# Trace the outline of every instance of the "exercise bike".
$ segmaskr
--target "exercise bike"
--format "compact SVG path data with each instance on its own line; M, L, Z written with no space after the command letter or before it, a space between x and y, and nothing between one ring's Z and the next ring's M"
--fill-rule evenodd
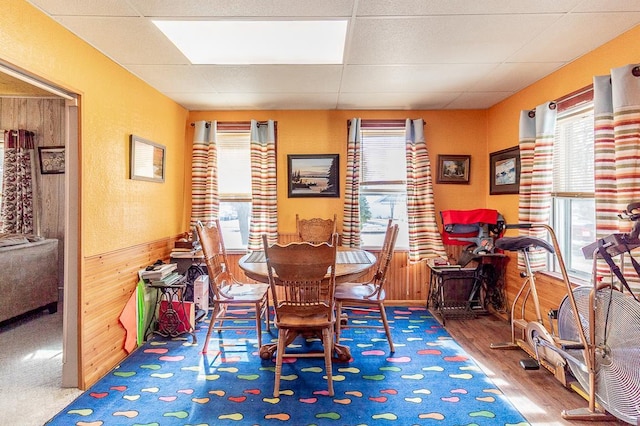
M522 251L526 270L520 275L525 279L511 306L512 341L507 343L491 344L492 349L522 348L531 358L520 363L525 368L534 368L538 365L545 366L563 385L573 387L588 400L588 407L562 411L561 416L568 420L608 421L617 418L631 424L637 424L640 418L640 301L634 296L626 282L624 275L611 259L640 246L640 203L633 203L620 215L621 219L634 221L633 230L626 234L612 234L582 249L586 256L593 259L593 283L589 285L575 287L571 285L553 228L543 224L524 224L506 225L506 229L547 229L552 244L540 238L526 236L506 237L496 240L496 247L503 250ZM557 311L549 312L549 327L543 324L534 274L531 269L529 251L540 247L556 256L567 292ZM597 258L604 258L620 282L605 283L596 278ZM534 304L533 308L536 317L534 321L526 321L525 316L526 305L530 301ZM577 380L581 389L570 383L567 376L570 372ZM524 339L515 338L517 328L522 332ZM640 277L640 265L633 260L636 271ZM520 310L516 310L518 303L522 304ZM557 322L557 333L553 325Z

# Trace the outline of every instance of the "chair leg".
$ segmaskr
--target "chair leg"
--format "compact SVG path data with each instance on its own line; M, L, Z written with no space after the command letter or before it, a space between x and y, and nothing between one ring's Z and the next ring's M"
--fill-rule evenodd
M277 398L279 395L280 381L282 369L282 364L285 347L285 333L281 329L278 334L278 339L276 353L276 365L275 372L274 389L273 396Z
M378 308L379 306L380 314L383 323L386 335L390 348L390 352L394 353L395 351L394 345L392 339L392 337L385 310L384 303L379 303Z
M255 304L255 313L256 329L258 344L259 349L262 345L262 318L261 303L259 302Z
M340 339L342 324L342 303L338 301L336 301L336 321L335 325L336 343L340 345Z
M214 308L213 308L205 340L202 353L206 354L208 350L208 346L210 337L215 324L216 318L219 313L219 305L215 304L214 303Z
M329 396L334 396L334 392L332 376L332 355L333 349L332 330L328 328L324 328L322 331L323 335L323 341L325 360L325 369L327 377L328 386L328 390Z

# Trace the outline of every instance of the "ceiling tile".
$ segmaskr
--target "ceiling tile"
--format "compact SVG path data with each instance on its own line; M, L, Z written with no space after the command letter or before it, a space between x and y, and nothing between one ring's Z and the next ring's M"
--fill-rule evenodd
M339 88L342 69L342 65L297 65L293 66L277 65L231 66L211 66L203 65L198 68L211 84L215 86L217 91L222 92L250 93L259 92L272 93L276 92L291 93L297 92L304 93L314 93L337 92Z
M352 15L353 0L279 0L275 1L253 0L234 1L222 0L128 0L132 5L144 15L155 17L280 17L315 17L336 16L347 17Z
M475 16L447 16L412 18L380 19L357 19L355 24L352 44L348 53L348 64L382 64L387 63L400 64L449 63L497 63L506 60L542 30L552 24L561 15L503 15Z
M159 29L148 20L141 18L87 17L60 17L59 22L68 28L74 33L117 62L123 65L132 64L189 64L185 56L161 33Z
M495 64L431 64L427 65L354 65L345 67L341 91L346 92L365 92L369 91L378 92L420 92L436 90L441 91L462 91L473 87L478 79L478 75L486 74L495 68Z

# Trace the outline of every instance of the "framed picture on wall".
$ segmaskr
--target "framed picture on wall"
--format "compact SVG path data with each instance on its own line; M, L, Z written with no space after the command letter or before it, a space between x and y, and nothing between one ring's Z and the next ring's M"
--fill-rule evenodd
M61 174L65 172L65 146L50 146L48 147L38 147L41 174Z
M164 182L165 176L166 150L164 146L131 134L130 139L130 179L151 181L156 182Z
M520 174L521 170L520 155L518 145L510 148L495 152L490 154L490 195L509 194L515 194L519 193Z
M437 179L437 183L458 184L468 184L470 177L470 155L438 155Z
M301 155L288 155L288 194L289 198L302 197L339 197L339 154Z

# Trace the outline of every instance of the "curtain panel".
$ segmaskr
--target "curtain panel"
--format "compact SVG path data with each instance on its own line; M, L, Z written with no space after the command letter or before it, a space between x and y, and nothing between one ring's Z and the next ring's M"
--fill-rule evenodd
M34 139L35 133L25 130L5 130L4 135L4 151L3 192L2 203L0 210L2 217L2 233L21 233L30 234L34 232L34 201L33 197L34 175L34 150L35 144Z
M347 160L345 176L345 191L343 211L343 224L342 245L349 247L360 247L360 210L359 205L360 191L359 187L360 183L360 163L362 138L361 133L361 119L354 118L349 121L347 148Z
M424 134L424 123L422 119L407 119L405 123L407 171L407 207L409 235L409 262L417 262L427 258L440 257L446 258L446 252L437 226L432 177L430 162Z
M553 169L553 150L557 113L556 104L552 102L547 102L531 110L521 111L519 127L519 144L521 160L521 171L519 201L519 215L518 219L520 223L548 224L550 218ZM531 266L534 271L546 269L546 254L544 250L539 249L530 251ZM528 235L540 238L546 238L546 230L541 229L520 230L520 234ZM518 266L524 269L524 260L522 254L518 252Z
M640 66L635 64L612 69L610 75L594 77L594 126L595 136L594 140L595 164L596 237L602 238L610 234L629 232L632 226L631 222L620 220L618 214L625 209L629 203L640 201ZM597 268L599 276L609 276L610 272L606 263L601 258ZM637 277L628 280L638 286L639 281ZM624 265L624 270L633 270L630 263Z
M252 210L248 243L248 250L261 250L263 246L262 239L262 234L266 234L270 244L277 242L277 190L276 169L275 122L269 119L266 123L259 123L255 120L251 120L251 135L250 139L252 186Z
M217 122L198 121L194 124L195 128L194 133L192 153L192 208L190 224L192 228L200 221L204 223L209 223L217 218L219 209L218 186L216 171L217 160L216 139Z

